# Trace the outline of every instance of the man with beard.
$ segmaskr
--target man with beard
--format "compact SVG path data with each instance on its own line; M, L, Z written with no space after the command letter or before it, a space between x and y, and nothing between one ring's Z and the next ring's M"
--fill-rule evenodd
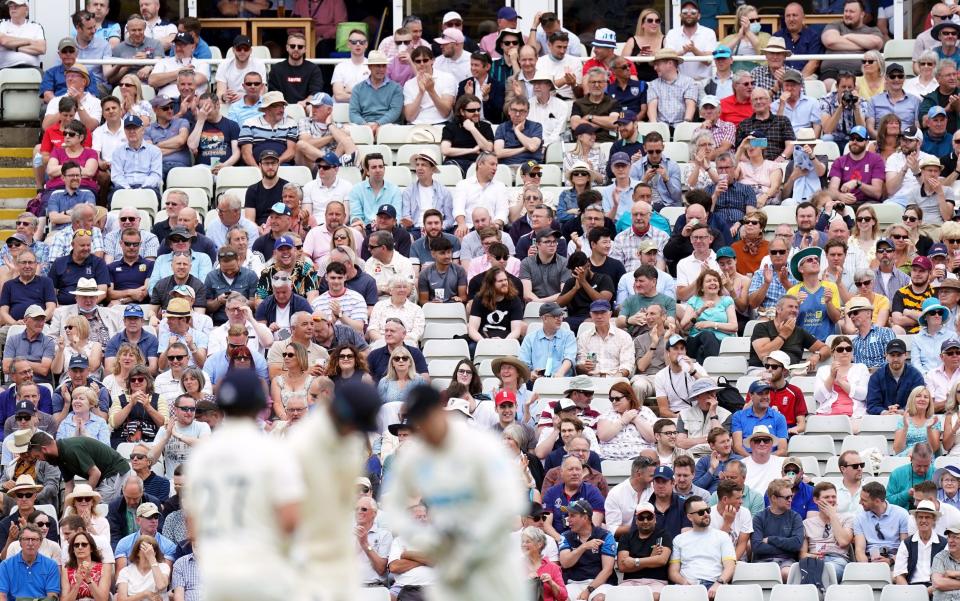
M736 553L729 535L717 529L711 527L711 508L704 500L696 496L692 496L685 501L684 510L693 528L682 533L673 540L673 552L668 569L670 582L683 585L701 585L707 588L708 596L713 597L720 586L731 582L736 566Z
M919 331L919 318L923 301L933 296L933 290L929 285L932 263L928 257L918 256L913 259L910 271L910 284L899 288L891 300L891 323L912 334Z

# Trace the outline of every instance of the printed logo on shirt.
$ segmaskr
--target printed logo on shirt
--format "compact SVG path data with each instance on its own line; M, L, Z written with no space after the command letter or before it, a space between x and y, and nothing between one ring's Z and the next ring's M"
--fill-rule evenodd
M298 76L288 76L287 78L287 82L290 83L297 83L297 84L302 82L302 78Z
M146 271L146 265L144 264L140 264L139 267L139 271L144 272ZM118 270L119 272L119 269Z

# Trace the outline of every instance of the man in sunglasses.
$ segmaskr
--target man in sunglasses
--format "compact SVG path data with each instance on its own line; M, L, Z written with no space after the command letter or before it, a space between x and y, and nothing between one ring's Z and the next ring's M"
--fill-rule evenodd
M842 477L842 482L837 491L837 509L843 513L858 513L859 509L860 494L863 484L863 471L865 464L857 451L849 450L842 453L838 459L838 464Z
M751 535L751 543L754 563L774 562L780 567L783 580L786 581L791 566L798 561L800 549L804 541L804 529L801 516L791 509L795 494L792 487L793 483L792 479L776 479L767 486L768 507L754 518L754 529Z
M691 528L673 539L673 549L668 570L670 582L683 585L701 585L707 588L708 597L713 598L721 585L731 583L736 566L736 552L729 534L711 526L711 509L706 501L696 496L692 496L685 501L684 510L691 523Z
M885 174L884 160L879 154L867 150L868 133L865 127L859 125L850 130L847 152L833 163L829 172L829 191L837 198L846 204L859 206L865 202L879 200L882 193Z
M863 510L855 515L853 526L854 536L854 558L858 562L884 563L891 566L894 564L894 555L902 540L906 540L909 535L909 514L904 508L887 500L887 490L880 482L869 482L863 486L860 496L860 504Z
M930 285L932 262L925 256L916 256L912 262L910 272L910 283L897 290L891 299L891 323L912 334L919 330L919 318L923 301L933 296L933 289Z
M773 389L769 380L777 378L785 383L785 377L775 374L766 379L754 381L749 388L749 406L734 413L731 419L731 428L734 452L746 457L752 453L752 446L749 441L753 438L752 434L762 425L768 434L774 438L770 452L776 447L776 454L782 456L786 455L788 434L786 417L775 407L771 407L771 393ZM786 365L781 365L781 361L789 362L789 356L781 351L774 351L766 358L765 365L768 375L781 371ZM746 442L743 440L746 433Z
M884 353L887 343L895 338L896 334L892 329L880 326L873 322L874 307L870 300L863 296L854 296L848 300L844 307L845 318L843 322L845 329L849 324L854 329L851 333L854 363L862 363L870 369L881 368L885 362ZM865 269L857 272L855 282L858 290L872 284L873 274Z
M920 102L918 97L905 93L903 89L905 78L904 69L900 64L892 63L886 66L886 78L883 92L871 98L869 105L871 111L867 116L867 128L872 137L876 138L878 134L876 128L883 116L893 113L900 119L902 131L911 126L916 126L917 112Z
M916 387L925 385L923 376L915 367L906 364L906 357L907 347L903 340L895 338L887 343L885 352L886 364L882 366L871 375L868 385L866 404L868 413L872 415L900 414L906 407L908 394Z
M921 122L921 127L927 127L927 114L932 107L939 106L947 109L947 130L951 134L957 130L957 110L951 102L950 98L960 93L957 76L957 66L951 61L940 61L935 70L935 77L938 83L938 87L921 101L918 112ZM956 24L950 23L953 29L958 28Z
M636 527L632 527L618 538L617 566L624 575L624 579L620 586L646 586L657 595L668 583L668 565L673 544L673 536L657 526L654 506L647 502L637 504L633 514Z
M538 502L531 502L530 507L526 515L520 517L521 528L511 535L519 548L522 531L528 527L533 527L544 531L544 523L551 519L552 513L546 508ZM555 563L559 563L559 552L557 541L550 536L545 536L545 545L541 553L542 557Z

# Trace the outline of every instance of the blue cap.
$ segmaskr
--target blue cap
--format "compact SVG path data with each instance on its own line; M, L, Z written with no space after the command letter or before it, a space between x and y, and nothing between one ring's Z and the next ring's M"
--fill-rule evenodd
M311 96L307 99L307 103L313 106L319 106L323 105L333 107L334 105L334 99L328 94L324 92L318 92Z
M605 300L595 300L590 304L589 311L592 312L608 312L612 310L609 301Z
M130 114L124 118L123 123L124 128L131 127L143 127L143 122L140 117Z
M937 116L942 116L946 117L947 113L943 107L939 106L933 106L928 110L927 115L928 120Z
M125 307L123 314L124 319L128 317L135 318L144 318L144 313L141 305L137 304L130 304Z
M282 202L275 202L271 207L270 211L277 214L282 215L290 216L292 214L290 208Z
M615 123L618 125L623 125L628 123L637 121L637 112L628 109L623 112L621 116Z
M674 472L669 466L661 465L656 468L653 477L654 480L659 478L672 481L674 478Z
M855 126L849 131L848 137L850 136L857 135L864 139L869 139L869 136L867 130L864 126Z
M274 245L274 250L276 250L286 246L287 247L294 247L295 245L292 237L285 235L277 239Z
M737 259L735 250L729 246L725 246L718 249L715 253L716 259L726 258Z
M895 246L892 240L888 238L882 238L877 240L875 244L875 248L879 248L880 244L885 244L891 248L895 248Z
M943 352L951 348L960 348L960 340L955 338L951 338L942 342L940 347L940 351Z
M89 362L86 356L82 355L74 355L70 360L68 365L68 369L85 369L89 367Z
M715 48L713 52L713 58L732 58L732 52L730 48L722 44L718 44Z
M625 152L615 152L610 158L610 165L613 166L621 164L631 165L630 155Z
M391 218L396 219L397 217L397 212L395 207L389 204L384 204L379 206L376 215L380 215L383 214L387 215Z
M749 394L757 394L769 391L773 388L766 382L762 380L757 380L752 383L749 388Z
M942 243L936 243L931 246L927 253L927 257L944 256L948 256L948 251L946 245Z
M338 156L334 152L330 151L325 154L316 160L318 162L322 161L331 166L337 167L341 167L341 162Z
M508 7L503 7L498 10L497 15L497 19L510 20L516 20L519 18L518 14L514 8Z

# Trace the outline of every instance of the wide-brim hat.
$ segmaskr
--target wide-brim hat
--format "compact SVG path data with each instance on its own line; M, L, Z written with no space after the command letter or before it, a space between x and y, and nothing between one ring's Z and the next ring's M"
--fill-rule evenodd
M43 485L38 485L30 475L25 474L18 477L13 487L7 491L8 496L14 497L19 492L24 491L28 491L36 493L43 489Z
M822 260L822 248L814 246L799 251L793 255L790 261L790 270L793 277L798 281L802 281L803 277L799 272L799 267L806 258L815 257Z
M770 37L767 44L762 50L762 52L780 53L790 57L793 53L790 50L786 48L784 39L780 37Z
M78 296L86 296L97 297L105 294L105 292L98 288L96 280L92 278L80 278L75 289L69 293Z
M530 376L530 369L525 363L514 357L498 357L491 362L491 369L495 375L499 374L500 367L506 364L516 368L519 374L520 381L527 381Z
M671 48L662 48L656 51L653 58L653 62L661 60L672 60L679 64L684 63L684 58L675 50Z
M795 142L816 142L818 138L813 128L800 128L797 133L797 136Z
M938 519L942 514L937 510L935 505L933 501L927 500L922 500L917 504L916 508L910 511L911 515L916 515L916 513L928 513L934 515Z
M585 391L592 392L594 391L593 382L589 376L581 375L573 377L569 382L567 388L563 393L565 396L574 391Z
M259 109L262 113L267 108L278 103L284 105L288 104L281 92L277 91L272 91L262 95L261 105Z
M934 287L937 289L941 289L946 288L954 290L960 290L960 279L952 278L943 279L939 284Z
M398 423L390 424L387 428L390 434L394 436L398 436L401 429L411 430L412 432L413 427L410 422L405 419Z
M747 437L746 442L749 443L754 438L760 436L776 440L775 436L767 426L763 424L757 424L754 428L750 435Z
M531 84L539 82L548 82L554 90L556 86L551 76L547 72L543 71L538 71L534 73L534 77L529 80Z
M932 28L930 34L933 39L939 41L940 35L944 29L952 29L956 31L960 34L960 25L952 21L947 20L938 24Z
M848 313L863 310L873 310L874 308L871 302L866 297L860 296L856 296L851 298L850 298L844 306L845 311Z
M34 433L34 429L22 429L14 432L12 437L6 442L6 447L12 454L20 454L25 453L28 449L30 439Z
M926 318L929 314L937 312L941 313L944 316L949 316L949 309L935 300L935 302L928 304L922 308L920 316L917 318L921 326L926 327Z
M524 40L522 32L518 29L514 28L504 28L498 32L497 36L495 40L495 47L500 53L500 46L503 38L507 35L513 35L518 37L522 46Z
M74 491L65 497L65 505L69 505L79 498L90 498L94 499L93 503L94 507L102 502L102 496L88 484L84 483L79 483L74 486Z

